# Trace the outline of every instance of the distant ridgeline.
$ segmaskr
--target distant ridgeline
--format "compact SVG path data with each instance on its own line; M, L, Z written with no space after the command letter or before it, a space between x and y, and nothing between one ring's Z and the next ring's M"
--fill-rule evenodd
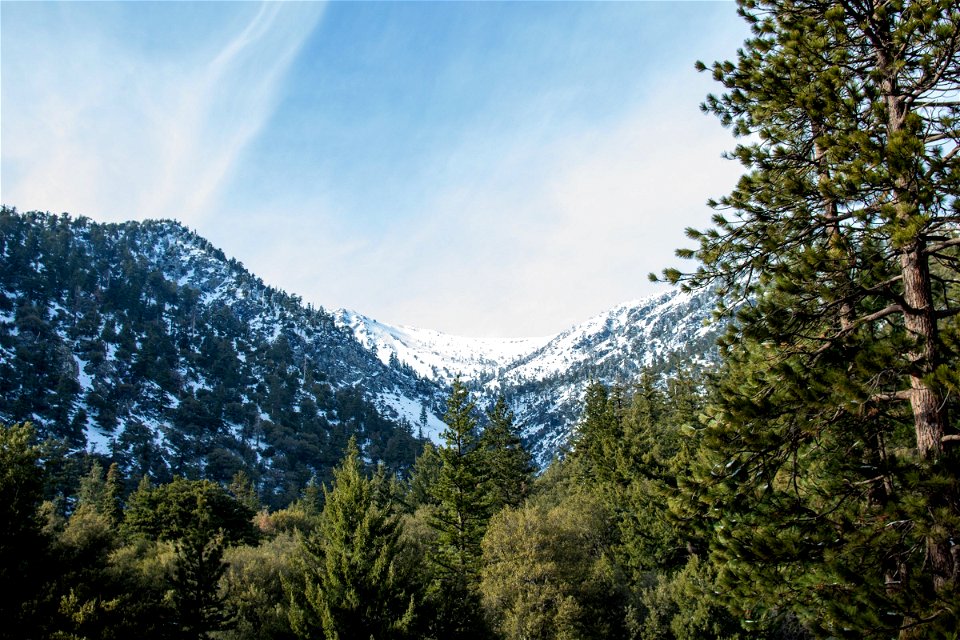
M412 464L423 443L409 421L376 408L371 393L386 391L433 402L439 412L440 389L403 367L388 367L363 347L324 310L304 306L298 298L267 286L208 242L174 221L159 221L98 224L87 219L0 209L0 423L33 422L49 451L66 457L90 449L114 459L132 484L145 474L160 482L177 475L227 482L241 468L255 478L265 501L276 507L292 500L313 475L324 481L343 453L348 437L356 434L366 459L400 472Z

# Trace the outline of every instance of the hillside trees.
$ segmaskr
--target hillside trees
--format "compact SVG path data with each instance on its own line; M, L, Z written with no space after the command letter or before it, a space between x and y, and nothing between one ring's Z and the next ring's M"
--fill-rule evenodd
M715 229L689 232L700 247L678 254L701 261L692 275L669 269L665 277L689 286L719 285L729 314L739 305L734 325L722 345L725 362L703 436L706 447L688 494L714 522L713 555L723 565L729 588L773 611L787 602L825 635L937 637L958 627L960 568L951 548L960 533L960 486L957 444L958 260L960 112L960 11L954 1L801 0L741 0L740 9L755 31L734 62L717 62L711 69L727 93L709 97L703 107L745 139L732 154L748 169L731 194L716 202Z
M321 309L306 308L297 298L268 287L194 233L169 220L102 224L84 218L0 208L0 420L9 423L31 420L45 448L56 450L66 466L85 467L84 457L91 446L110 459L133 485L146 473L155 482L169 482L175 474L227 483L239 469L245 471L272 509L288 505L311 475L327 481L350 435L356 433L366 452L395 471L406 472L423 443L404 422L382 415L370 398L376 390L358 382L357 372L388 374ZM74 494L81 472L47 476L46 496ZM396 373L398 384L418 384L414 374Z

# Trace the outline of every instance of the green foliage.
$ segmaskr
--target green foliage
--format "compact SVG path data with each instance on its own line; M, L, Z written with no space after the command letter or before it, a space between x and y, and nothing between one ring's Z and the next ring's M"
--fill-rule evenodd
M436 618L441 626L434 632L442 637L461 638L478 637L484 631L478 591L481 559L481 544L492 510L487 471L484 467L483 451L479 446L474 405L465 386L457 378L454 382L444 418L446 429L441 433L445 444L438 449L441 466L432 493L436 504L431 510L433 527L438 535L430 556L434 577L430 595L438 611Z
M255 535L252 523L253 512L211 481L176 478L169 484L153 487L144 479L140 486L129 498L122 529L132 540L143 539L173 542L175 553L169 577L171 619L181 637L204 638L211 632L222 628L229 621L218 583L226 568L222 560L227 545L255 541Z
M255 541L255 533L252 525L253 511L226 492L221 486L207 480L189 480L177 477L170 483L154 487L145 480L137 490L129 496L122 529L130 536L141 536L155 540L180 540L195 531L209 539L223 531L224 543L231 544Z
M642 590L639 599L639 606L628 615L632 635L642 640L698 640L705 638L732 640L761 634L751 634L743 630L738 620L729 613L715 594L717 589L715 576L709 564L702 561L696 556L691 556L685 566L675 573L660 573L655 575L653 585Z
M223 558L226 545L224 531L210 532L210 514L199 505L196 514L197 526L190 528L174 542L176 555L173 565L173 573L170 581L173 618L179 638L209 638L210 632L222 629L229 619L223 595L220 591L219 582L226 569Z
M789 607L818 634L837 637L949 637L958 627L960 564L952 546L960 533L960 480L957 448L956 331L958 212L960 109L953 98L960 88L960 13L953 0L901 1L884 3L742 0L739 8L754 30L734 61L714 63L712 71L727 93L708 97L704 107L746 140L731 153L748 170L732 192L716 203L715 229L688 232L700 247L682 254L698 258L700 265L689 277L673 270L666 277L690 286L717 285L724 300L719 312L736 318L723 344L724 367L716 376L691 476L679 477L686 499L675 501L679 511L705 519L721 591L731 594L731 605L756 618Z
M38 601L40 587L45 576L48 540L42 532L37 510L41 503L41 470L38 464L39 449L32 443L35 433L31 425L27 423L8 426L0 425L0 523L0 583L13 587L0 601L0 615L4 623L0 626L0 637L28 637L42 610Z
M234 614L234 626L218 636L226 640L260 640L268 638L278 640L295 638L288 619L288 598L283 587L284 581L291 582L296 574L297 541L294 533L281 533L255 546L237 546L226 549L224 553L224 562L227 568L221 580L221 586L224 592L225 608Z
M574 493L567 496L560 505L551 507L529 504L516 509L508 508L495 515L483 543L483 566L481 588L485 610L501 637L511 639L600 638L622 637L623 629L619 626L617 605L619 586L607 559L610 549L605 534L608 515L601 501L585 493Z
M504 398L501 394L494 405L487 413L488 423L484 429L479 444L483 454L491 496L491 508L494 513L508 506L515 507L522 503L531 488L535 468L530 454L524 447L514 422L514 415L507 405Z
M423 450L416 460L408 481L408 487L405 500L409 510L414 510L423 505L436 505L437 501L433 494L433 488L439 478L442 462L437 447L428 442L424 446Z
M301 538L299 546L303 562L302 579L291 579L285 584L290 603L289 616L291 628L300 638L399 638L416 637L415 628L417 598L409 567L402 562L399 522L396 516L376 504L373 483L363 475L359 452L351 438L344 460L334 472L334 487L326 496L324 509L317 529L309 535Z

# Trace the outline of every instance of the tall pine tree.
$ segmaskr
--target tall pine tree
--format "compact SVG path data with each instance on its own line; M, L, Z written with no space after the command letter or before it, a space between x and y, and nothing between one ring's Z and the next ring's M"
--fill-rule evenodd
M514 415L507 405L505 398L501 394L487 413L488 423L481 436L480 443L486 462L492 511L496 512L507 506L515 507L522 503L529 491L533 480L534 468L531 455L525 448L514 423Z
M437 604L440 627L435 631L443 637L458 638L483 637L483 619L480 606L479 579L482 552L480 547L492 510L486 470L483 465L483 452L479 445L475 407L468 391L458 377L454 382L444 418L446 429L441 433L445 443L438 450L441 466L432 491L436 504L433 510L432 526L437 532L437 545L432 555L435 580L432 591L433 601Z
M729 587L754 608L765 603L770 611L789 603L820 633L842 636L944 637L960 624L960 559L951 552L960 534L960 492L957 455L958 327L958 149L960 145L960 13L955 0L740 0L740 10L754 30L735 62L717 62L711 69L727 93L708 97L704 107L746 140L732 153L748 170L731 194L716 202L715 229L688 232L700 247L678 254L699 259L701 266L689 276L668 269L666 278L692 286L719 285L725 312L737 317L722 346L726 365L717 379L696 480L687 489L714 522L713 554L723 567Z

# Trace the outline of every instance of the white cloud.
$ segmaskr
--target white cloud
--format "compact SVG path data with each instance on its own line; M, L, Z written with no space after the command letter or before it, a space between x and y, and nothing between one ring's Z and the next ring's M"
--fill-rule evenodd
M246 24L210 34L214 46L189 47L189 55L155 57L104 31L59 28L20 36L31 48L30 55L17 55L18 66L4 67L3 200L22 209L64 210L110 220L170 216L191 224L214 208L219 193L247 144L261 129L275 106L286 70L322 14L323 5L311 3L268 3L260 5L236 5L249 14Z

